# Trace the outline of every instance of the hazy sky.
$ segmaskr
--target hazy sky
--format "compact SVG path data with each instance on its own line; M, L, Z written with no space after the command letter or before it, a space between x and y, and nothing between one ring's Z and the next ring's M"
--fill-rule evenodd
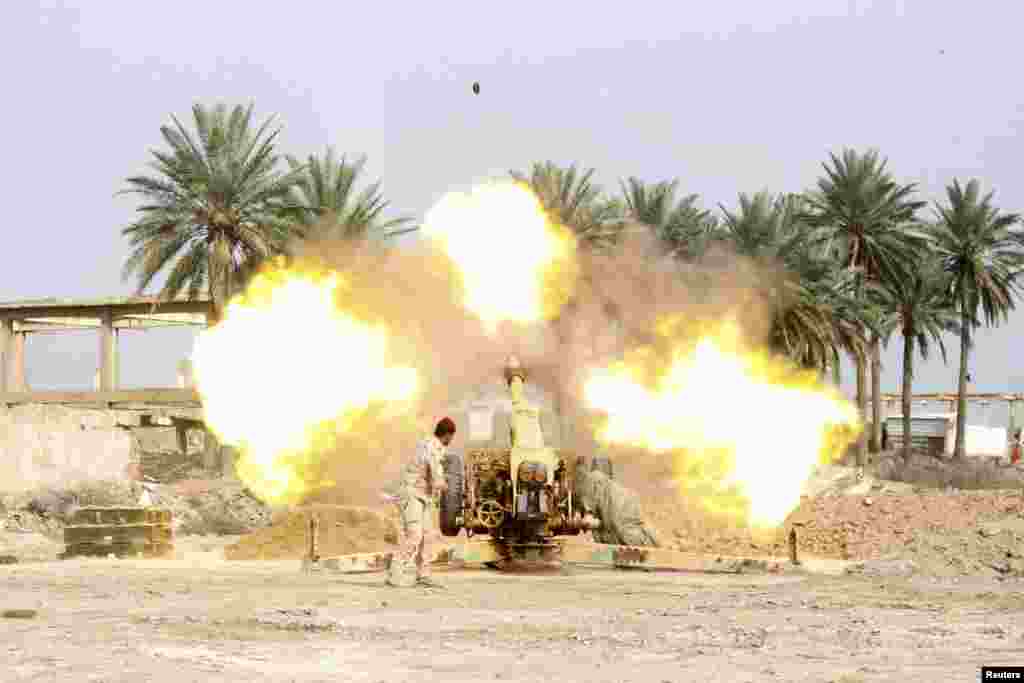
M797 191L812 185L828 152L845 146L881 148L898 178L919 183L929 198L937 198L950 177L978 176L1008 211L1024 210L1024 189L1018 183L1024 151L1024 92L1019 85L1017 44L1024 8L1006 0L983 0L970 4L931 1L723 0L712 3L636 2L605 6L591 2L445 3L388 2L356 3L293 2L271 9L254 2L180 0L169 5L114 2L21 2L5 3L0 54L5 84L0 120L6 134L8 204L0 282L0 301L52 296L87 297L131 293L119 274L127 249L119 230L133 219L133 199L115 196L126 176L140 172L171 113L187 118L192 102L255 102L259 116L277 114L285 126L282 142L289 153L308 154L331 144L350 154L365 154L396 209L420 216L442 192L494 173L548 159L596 167L609 188L629 174L651 181L680 177L684 191L702 194L706 206L734 203L738 191ZM29 337L29 382L39 389L90 385L97 359L95 333ZM191 334L165 330L122 335L122 380L130 386L172 385L175 363L189 353ZM1024 390L1024 370L1019 363L1024 314L1017 313L1005 327L982 333L972 365L977 390ZM920 391L951 389L956 370L955 339L949 368L933 361L917 374ZM897 390L901 357L898 340L886 354L885 390ZM483 84L479 98L469 90L473 80Z

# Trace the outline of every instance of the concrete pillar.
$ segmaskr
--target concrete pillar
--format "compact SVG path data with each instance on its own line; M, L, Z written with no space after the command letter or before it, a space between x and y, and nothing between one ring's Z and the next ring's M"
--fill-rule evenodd
M22 392L28 390L25 368L25 347L27 332L16 332L12 335L8 350L7 370L8 374L8 381L7 390L13 392Z
M221 446L220 456L222 478L232 481L237 481L238 477L236 468L236 464L238 457L236 450L232 447L228 446Z
M116 390L117 374L117 339L116 332L113 326L113 317L110 309L106 309L101 313L100 344L99 352L100 364L99 373L100 377L99 386L99 391L112 391Z
M203 456L202 457L204 469L210 472L218 471L223 474L224 468L222 449L221 445L212 432L204 428Z
M13 321L5 318L0 320L0 393L8 392L9 379L8 364L8 360L13 350Z

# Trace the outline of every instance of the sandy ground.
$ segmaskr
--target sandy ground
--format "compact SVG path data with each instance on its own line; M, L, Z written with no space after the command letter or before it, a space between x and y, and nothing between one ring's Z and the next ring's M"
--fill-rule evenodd
M982 664L1024 664L1024 585L1014 580L859 578L818 574L760 575L699 575L574 569L550 575L511 575L469 570L438 572L448 591L386 588L382 575L305 575L294 561L225 562L219 541L184 538L178 560L68 560L0 566L0 610L36 609L35 619L0 619L2 681L372 681L487 681L833 681L976 680Z

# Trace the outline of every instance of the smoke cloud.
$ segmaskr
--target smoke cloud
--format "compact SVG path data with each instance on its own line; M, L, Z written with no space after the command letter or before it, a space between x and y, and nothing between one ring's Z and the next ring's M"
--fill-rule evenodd
M462 305L461 279L451 260L429 241L402 248L389 248L376 242L308 242L292 254L296 265L328 269L342 273L347 285L339 290L338 305L346 314L388 329L394 364L417 369L423 391L416 418L384 418L378 412L356 416L322 457L317 478L333 481L334 486L312 493L307 501L370 505L398 471L398 463L433 420L481 384L500 378L506 357L515 353L530 371L529 381L556 397L556 404L573 426L567 447L587 456L599 447L592 434L602 418L586 409L582 389L588 371L609 364L631 348L665 343L652 333L658 320L677 315L695 324L734 319L754 346L765 339L773 315L766 292L780 281L780 273L772 267L747 261L721 249L712 251L697 265L659 256L659 246L643 225L624 231L628 237L611 253L580 251L576 254L577 279L571 299L554 321L529 325L503 323L492 333ZM671 458L637 457L636 451L615 448L616 456L643 465L652 478L666 478L672 470Z

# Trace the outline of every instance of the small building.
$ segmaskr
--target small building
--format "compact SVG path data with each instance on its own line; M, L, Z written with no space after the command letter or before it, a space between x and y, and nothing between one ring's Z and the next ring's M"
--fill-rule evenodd
M911 417L911 434L910 438L912 447L936 455L951 454L955 436L955 415L951 421L950 415L920 415ZM892 449L899 449L903 447L904 441L902 415L888 416L884 423L888 436L888 446Z
M213 304L207 298L191 299L183 297L174 300L140 297L111 297L100 299L78 299L52 298L0 303L0 398L7 394L7 403L23 402L23 398L32 393L26 378L25 355L27 340L32 335L59 333L71 330L97 330L99 345L99 367L95 370L93 391L98 392L116 392L119 387L119 358L118 341L121 334L161 327L179 327L206 328Z
M942 413L944 414L911 415L911 442L913 447L940 456L951 456L955 450L956 427L956 413ZM1002 457L1007 455L1007 429L968 424L966 428L965 443L965 455L977 457ZM890 449L900 449L903 444L903 415L893 415L886 418L885 424Z

